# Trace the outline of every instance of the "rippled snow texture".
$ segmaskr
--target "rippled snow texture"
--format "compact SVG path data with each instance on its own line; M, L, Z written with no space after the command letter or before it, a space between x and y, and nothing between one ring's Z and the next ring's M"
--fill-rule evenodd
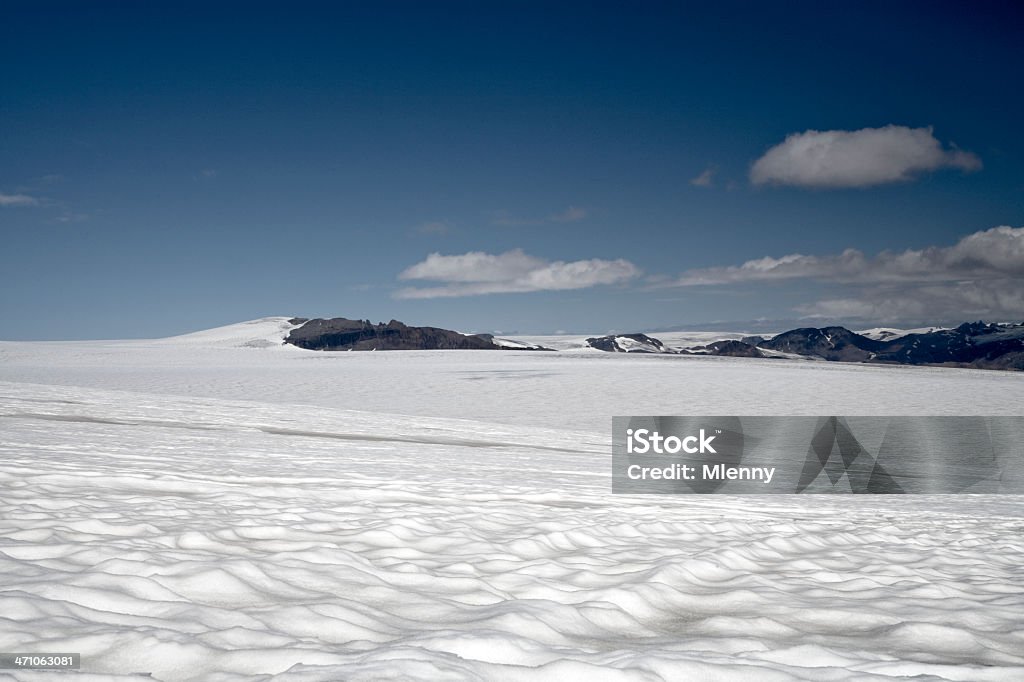
M440 393L434 410L396 393L394 413L357 411L270 401L279 373L262 374L261 363L303 362L306 354L247 348L233 362L249 362L247 382L264 379L260 402L239 400L214 372L120 364L132 392L109 389L116 368L101 374L105 388L72 385L46 361L33 371L24 357L0 370L0 651L75 651L83 654L83 675L18 673L17 679L103 679L145 672L160 680L767 680L1022 680L1024 676L1024 505L1017 496L879 497L631 497L610 495L608 433L552 415L544 427L538 409L517 425L518 404L498 389L492 399L504 408L504 424L444 418L461 414L459 397ZM981 413L1013 410L986 390L993 380L1018 391L1020 382L954 371L921 373L907 381L959 382ZM405 354L407 381L445 371L488 373L494 356ZM628 407L612 389L565 409L605 418ZM855 376L890 402L900 400L899 372ZM555 400L576 389L554 376L537 401ZM547 358L511 354L515 369L543 372ZM588 366L615 369L618 382L629 381L632 358ZM708 364L661 365L692 392L686 369ZM795 413L784 404L753 403L763 412ZM797 369L775 375L807 390ZM516 378L487 378L516 392ZM751 413L749 394L730 411ZM168 352L187 366L185 346ZM796 397L799 411L815 406L807 397ZM346 375L338 370L329 378L343 387ZM191 380L203 388L173 392ZM742 358L715 366L742 368ZM753 373L779 369L747 364ZM362 354L365 365L385 354ZM401 381L378 390L402 391ZM147 380L158 390L139 392Z

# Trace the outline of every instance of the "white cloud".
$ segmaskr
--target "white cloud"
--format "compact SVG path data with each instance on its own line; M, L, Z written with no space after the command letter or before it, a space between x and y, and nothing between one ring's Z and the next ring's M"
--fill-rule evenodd
M413 299L451 297L489 294L581 289L594 286L620 283L638 276L641 272L635 265L623 259L609 260L595 259L572 261L549 261L526 254L520 248L500 254L473 252L457 255L430 254L425 260L410 267L398 275L400 280L423 280L439 282L438 286L404 288L395 293L396 298Z
M851 272L863 270L864 254L854 249L848 249L841 254L828 256L809 256L801 254L791 254L776 258L769 256L745 262L737 266L723 266L688 270L675 280L660 286L696 286L717 285L757 281L765 281L829 276L834 279L841 276L843 272Z
M715 167L708 167L697 176L691 179L689 184L699 187L709 187L713 186L714 182L713 178L716 172Z
M791 254L776 258L769 256L745 262L739 265L688 270L666 286L695 286L808 278L848 283L921 282L1024 277L1024 227L1016 228L1002 226L968 235L951 247L933 246L896 252L884 251L871 258L857 249L848 249L839 254L819 256Z
M855 318L885 322L914 321L926 322L981 319L1002 321L1024 319L1024 228L1003 226L969 234L953 245L882 252L871 258L855 248L838 254L815 256L792 254L776 258L768 256L733 266L697 269L684 272L677 280L655 286L700 286L794 280L811 280L841 284L847 286L847 295L797 306L796 311L808 315L835 318Z
M811 188L833 188L862 187L910 180L919 174L944 168L956 168L966 171L977 171L983 164L975 154L957 149L945 149L934 136L931 127L921 128L890 125L880 128L866 128L854 131L833 130L827 131L810 130L788 135L785 141L771 148L753 164L750 173L750 181L756 185L787 185Z
M39 204L39 202L36 198L23 194L8 194L0 193L0 206L35 206Z
M1024 282L1018 279L1003 279L902 286L879 286L856 292L855 296L823 300L796 307L797 311L808 315L835 318L854 318L881 322L898 323L907 321L924 323L973 321L981 319L989 321L1021 321L1024 317Z

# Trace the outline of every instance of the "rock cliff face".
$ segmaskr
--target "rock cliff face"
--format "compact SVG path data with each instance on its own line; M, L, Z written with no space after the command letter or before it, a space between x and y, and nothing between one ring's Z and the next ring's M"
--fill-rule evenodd
M497 350L504 348L486 338L433 327L412 327L395 320L388 323L373 324L368 320L353 320L345 318L307 320L299 327L291 331L285 342L301 348L314 350L343 351L463 349Z

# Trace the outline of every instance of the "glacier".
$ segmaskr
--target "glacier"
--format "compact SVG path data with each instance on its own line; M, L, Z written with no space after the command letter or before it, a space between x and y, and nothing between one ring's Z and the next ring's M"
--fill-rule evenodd
M1024 380L1018 373L685 356L643 356L588 352L566 341L561 352L445 351L332 354L280 346L287 318L271 318L159 341L0 342L0 651L81 652L80 679L237 680L894 680L1024 680L1024 496L631 496L610 494L611 415L623 414L1020 414ZM0 679L67 679L67 674L5 670Z

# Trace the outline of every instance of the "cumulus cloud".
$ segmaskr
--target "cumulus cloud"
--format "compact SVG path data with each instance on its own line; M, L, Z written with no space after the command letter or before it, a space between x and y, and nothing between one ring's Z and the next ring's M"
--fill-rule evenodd
M473 295L580 289L594 286L620 283L639 276L640 271L635 265L623 259L609 260L595 259L572 261L550 261L526 254L520 248L500 254L473 252L457 255L430 254L426 259L408 268L399 274L399 280L424 280L440 283L436 286L404 288L395 293L396 298L414 299L467 296Z
M862 187L907 181L922 173L947 168L975 171L981 168L982 162L975 154L954 148L947 149L935 138L931 127L917 128L890 125L880 128L866 128L854 131L833 130L827 131L810 130L788 135L783 142L771 148L752 165L749 178L754 185L786 185L810 188L839 188Z
M39 204L39 201L35 198L31 196L23 194L8 194L0 193L0 207L17 206L35 206Z
M1001 226L968 235L952 246L938 246L900 251L884 251L871 258L857 249L847 249L839 254L818 256L798 254L791 254L776 258L769 256L745 262L739 265L688 270L670 284L676 286L716 285L746 282L814 278L846 283L917 282L1024 277L1024 227Z

